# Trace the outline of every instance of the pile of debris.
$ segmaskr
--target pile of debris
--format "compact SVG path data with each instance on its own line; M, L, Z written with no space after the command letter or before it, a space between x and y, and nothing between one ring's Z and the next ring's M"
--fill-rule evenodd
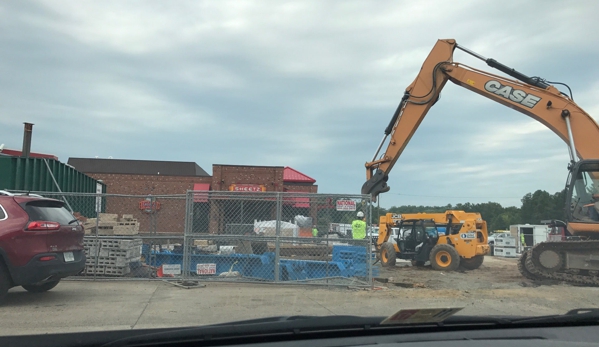
M84 244L86 255L86 267L83 275L123 276L129 274L132 270L141 266L141 253L142 239L136 239L129 240L119 239L99 239L91 237L84 237Z
M96 234L96 225L97 227L97 235L135 235L139 234L139 222L130 214L123 214L121 218L118 218L118 214L100 213L98 219L94 218L88 218L83 224L86 235Z

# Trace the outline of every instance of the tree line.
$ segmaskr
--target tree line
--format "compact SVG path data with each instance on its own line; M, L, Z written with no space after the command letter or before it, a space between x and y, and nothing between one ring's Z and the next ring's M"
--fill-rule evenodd
M519 207L512 206L504 207L497 202L475 203L459 203L454 205L450 204L443 206L422 206L410 205L394 206L388 209L380 207L373 207L373 223L378 223L378 217L387 213L417 213L421 212L436 213L443 212L447 210L462 210L466 212L478 212L487 223L487 227L489 231L496 230L508 230L510 225L519 224L538 224L543 220L558 219L565 220L565 205L566 192L565 190L551 194L543 190L538 190L533 193L526 194L521 200L523 206Z

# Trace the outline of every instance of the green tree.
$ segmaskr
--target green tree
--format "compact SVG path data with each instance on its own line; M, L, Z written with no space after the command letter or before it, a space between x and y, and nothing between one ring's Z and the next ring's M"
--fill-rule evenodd
M538 190L533 193L526 194L522 199L521 215L522 219L522 223L538 224L541 220L556 219L556 202L555 193L553 196L544 190Z
M566 190L551 194L543 190L538 190L533 193L526 194L521 200L523 206L519 207L512 206L504 207L497 202L475 203L465 202L454 205L450 204L443 206L434 206L412 205L393 206L388 209L373 207L373 222L378 223L378 217L388 213L419 213L423 212L432 213L439 213L449 210L462 210L466 212L478 212L487 223L488 231L508 229L510 225L527 223L534 224L539 224L542 220L557 219L565 219L565 206Z
M564 189L560 192L557 192L552 196L553 200L553 204L554 206L552 216L553 214L555 219L564 220L566 219L566 211L565 207L567 206L566 201L566 189Z
M488 225L488 230L506 230L510 228L508 226L521 223L520 210L519 208L512 206L504 208L502 213L496 216L492 219Z

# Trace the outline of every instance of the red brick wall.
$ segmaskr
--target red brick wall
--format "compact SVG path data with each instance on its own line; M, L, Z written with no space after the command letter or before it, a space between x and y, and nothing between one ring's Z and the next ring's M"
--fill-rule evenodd
M212 177L165 176L155 175L96 174L87 174L93 178L102 180L107 186L107 194L139 195L148 196L184 194L193 188L194 183L212 183ZM160 209L153 214L147 214L140 210L139 204L143 197L107 197L106 202L106 213L131 214L140 222L140 232L146 232L155 231L159 233L173 233L182 234L184 230L185 206L185 198L159 198Z
M110 174L88 174L91 178L103 180L107 187L107 194L140 195L164 195L185 194L187 190L193 189L194 183L209 183L213 191L228 191L231 184L249 184L264 185L267 191L317 193L318 186L304 183L293 183L283 184L283 167L245 166L213 165L213 177L205 177L142 175ZM106 213L131 214L140 222L140 232L155 231L159 233L175 233L182 234L184 230L185 204L185 199L165 198L159 198L161 209L152 215L145 213L139 209L139 203L144 197L109 197L106 203ZM210 211L211 215L210 226L211 232L216 232L222 228L222 218L215 218L221 214L220 208L211 204Z
M319 186L311 184L291 183L285 183L284 186L284 191L291 192L313 193L317 193L318 187Z

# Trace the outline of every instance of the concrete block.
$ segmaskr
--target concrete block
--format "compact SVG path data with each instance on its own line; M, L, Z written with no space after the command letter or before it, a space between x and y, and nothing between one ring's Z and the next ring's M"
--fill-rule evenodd
M138 226L130 225L119 225L114 227L113 228L113 235L136 235L139 233Z
M103 266L86 266L85 271L88 274L92 274L101 275L105 273L105 267Z
M130 273L130 267L128 266L121 267L111 266L107 266L105 269L104 274L108 276L122 276L127 274Z
M194 245L197 246L208 246L210 244L209 241L210 240L194 240Z
M111 257L119 257L129 259L141 256L141 248L139 247L132 247L134 248L124 249L108 249L109 251L108 256Z
M140 225L136 222L138 221L134 221L130 220L132 221L120 221L115 225L122 226L138 226Z
M133 220L134 218L132 214L123 214L121 218L121 221L125 220L123 221Z
M118 219L118 214L100 213L99 212L99 217L100 221L112 221L116 222Z
M114 227L109 227L103 226L105 227L100 226L99 228L98 226L98 230L97 234L100 235L114 235L113 230Z

